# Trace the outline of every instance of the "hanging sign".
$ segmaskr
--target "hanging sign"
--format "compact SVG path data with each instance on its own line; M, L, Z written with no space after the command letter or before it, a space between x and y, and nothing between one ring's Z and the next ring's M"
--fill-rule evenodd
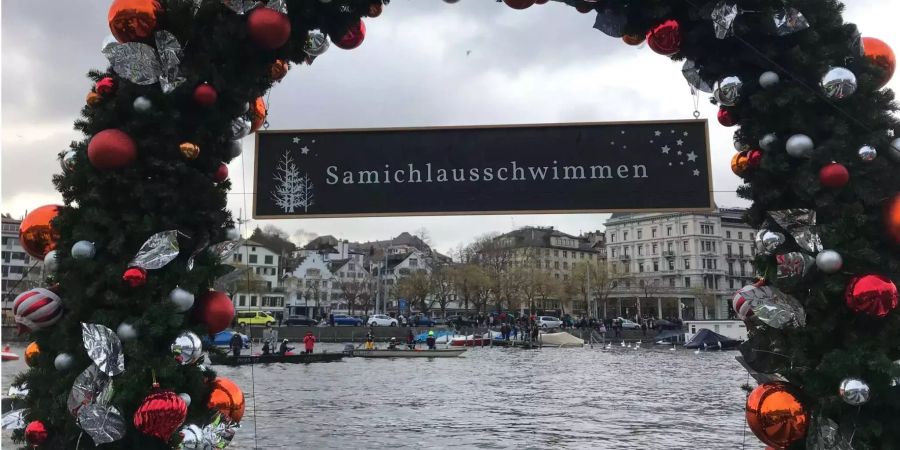
M707 121L699 120L660 122L596 123L463 127L282 131L257 132L255 170L254 217L258 219L422 215L567 213L662 211L701 211L713 209Z

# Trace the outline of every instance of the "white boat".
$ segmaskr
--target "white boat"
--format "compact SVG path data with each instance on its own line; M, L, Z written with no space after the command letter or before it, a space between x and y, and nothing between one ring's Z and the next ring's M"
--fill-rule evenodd
M541 333L539 339L541 346L546 347L582 347L584 344L584 340L565 332L558 332L556 333Z

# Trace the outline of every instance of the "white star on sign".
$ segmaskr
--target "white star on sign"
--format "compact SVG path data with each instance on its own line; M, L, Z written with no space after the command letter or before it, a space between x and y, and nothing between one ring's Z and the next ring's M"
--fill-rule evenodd
M688 136L690 134L686 131L684 132L683 133L684 136Z
M310 150L307 146L305 146L301 149L301 153L304 155L308 154Z
M677 155L681 156L679 155L682 155L682 153L683 152L679 151L678 150Z
M680 139L676 141L676 142L678 146L682 146L684 143L684 141Z
M691 151L691 152L687 154L687 159L692 162L696 162L696 160L698 156L695 152Z
M661 136L661 131L658 130L654 132L654 135L657 136Z
M693 171L693 175L695 176L699 176L700 175L700 171L696 169Z
M293 143L296 144L298 144L300 142L300 138L298 137L294 137L293 139Z
M667 144L666 146L661 147L662 151L662 153L667 154L669 154L670 148Z
M626 133L623 129L621 132L622 136L623 135Z

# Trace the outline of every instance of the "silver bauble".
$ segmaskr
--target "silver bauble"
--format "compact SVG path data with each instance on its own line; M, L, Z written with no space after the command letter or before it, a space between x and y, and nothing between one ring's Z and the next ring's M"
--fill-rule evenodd
M855 74L851 71L842 67L831 67L821 79L820 85L823 90L825 95L829 98L837 100L843 99L853 94L857 88L857 80Z
M757 250L757 252L763 255L770 255L785 242L785 237L782 233L769 231L770 230L759 230L755 236L755 243Z
M786 143L786 150L789 155L798 158L809 158L814 148L813 140L809 136L802 134L795 134L788 139Z
M861 160L865 162L870 162L876 159L877 155L877 151L874 147L867 145L863 145L858 151L858 155Z
M75 259L89 259L95 257L95 247L93 243L85 240L81 240L76 242L73 246L71 250L71 256Z
M143 96L138 96L133 102L133 109L137 112L142 113L146 113L152 109L152 102L148 98Z
M251 133L251 129L252 125L249 119L243 117L239 117L234 119L231 123L230 135L227 137L232 140L236 140L241 139L247 136Z
M235 158L241 155L242 151L242 145L240 140L229 141L227 145L227 153L231 158Z
M182 313L188 311L193 306L194 300L194 295L186 290L176 286L169 294L169 299L173 304L177 312Z
M330 43L327 37L323 33L316 31L311 31L308 36L303 48L303 51L312 57L316 57L325 53L330 48Z
M137 338L137 332L133 325L123 322L117 328L116 332L121 341L125 341Z
M192 400L190 395L186 393L179 393L178 396L182 398L182 400L187 404L185 405L190 406Z
M770 71L766 71L760 75L759 80L760 86L767 89L772 87L780 83L780 79L779 75L775 72Z
M237 240L241 238L241 234L239 230L237 228L231 227L226 230L226 237L227 239L232 241Z
M193 424L183 426L179 429L179 433L182 437L180 449L187 450L205 450L211 447L206 445L202 428Z
M74 170L76 163L76 152L73 150L68 150L60 153L60 165L64 173L69 173Z
M50 250L45 256L43 262L45 270L49 273L55 273L58 269L58 258L56 250Z
M889 150L889 154L890 158L897 162L900 162L900 138L896 138L891 142Z
M778 136L774 133L768 133L761 138L759 142L760 148L766 151L773 151L778 141Z
M713 96L721 106L735 106L741 98L741 91L743 83L738 76L729 76L715 82Z
M65 371L71 368L74 364L74 360L73 356L67 353L59 353L54 360L54 367L59 371Z
M197 362L203 356L202 343L199 337L193 332L186 331L177 336L171 346L172 350L175 355L178 362L183 365L191 364Z
M869 385L863 380L856 378L846 378L840 383L839 394L842 400L848 404L854 406L859 406L868 402L871 393Z
M831 250L825 250L816 255L816 265L818 269L825 273L830 274L838 272L842 267L843 262L841 256L837 251Z

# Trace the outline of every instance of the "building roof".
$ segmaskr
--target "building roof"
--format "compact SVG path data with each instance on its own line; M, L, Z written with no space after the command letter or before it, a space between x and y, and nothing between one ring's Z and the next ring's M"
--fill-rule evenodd
M516 247L536 247L549 248L572 249L573 247L553 245L551 237L574 239L578 244L578 249L584 251L590 251L594 252L598 251L586 238L574 236L560 231L550 227L524 227L499 236L495 239L513 239L512 245Z
M340 259L338 260L334 260L328 261L328 266L329 270L333 273L339 270L345 266L345 265L351 261L351 259Z

